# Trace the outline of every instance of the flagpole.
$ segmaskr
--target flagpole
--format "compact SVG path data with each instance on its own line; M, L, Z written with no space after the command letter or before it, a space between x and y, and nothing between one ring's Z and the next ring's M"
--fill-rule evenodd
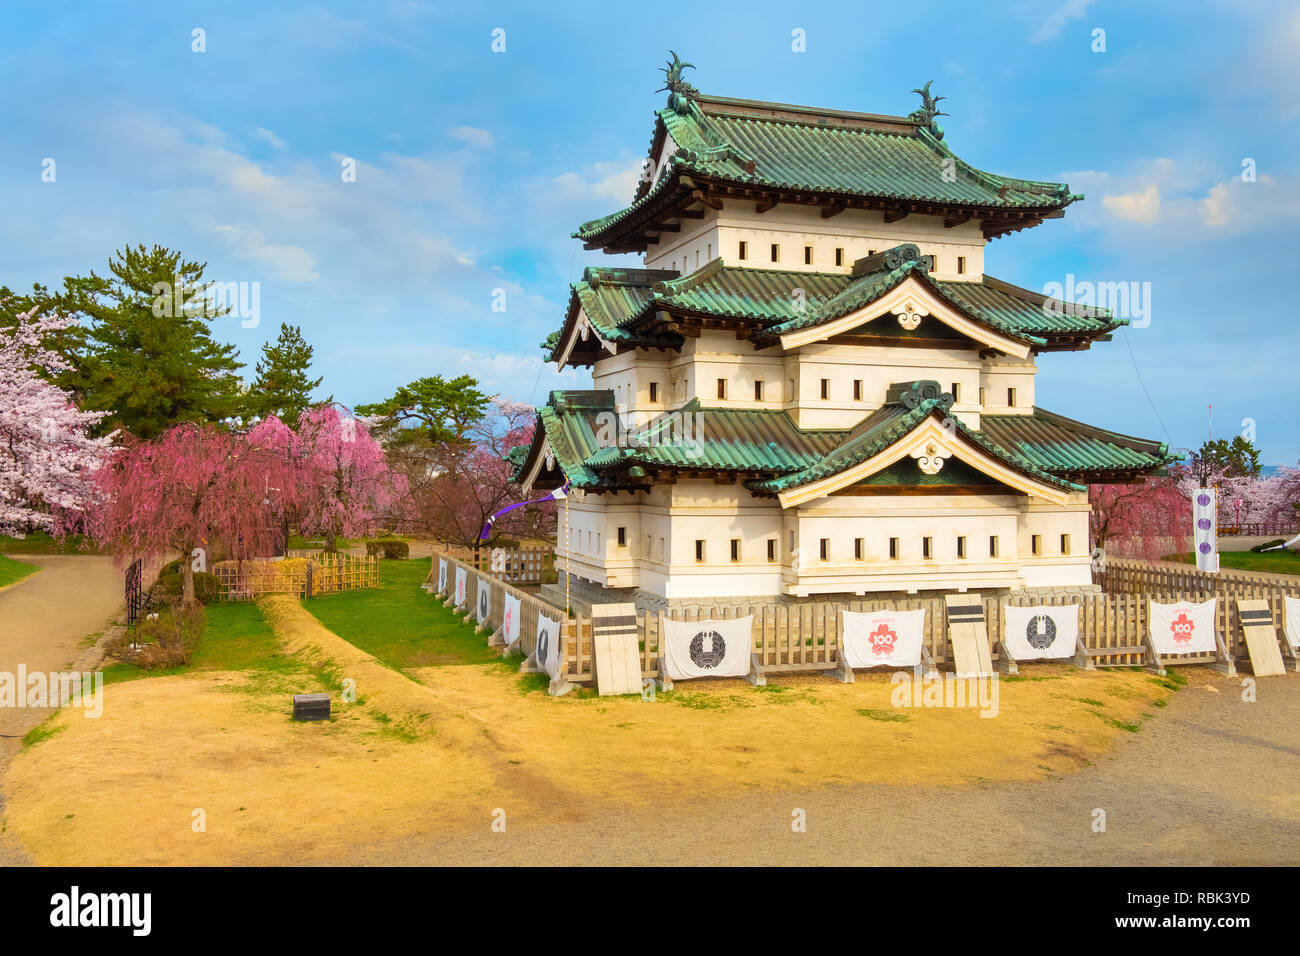
M566 494L565 501L565 547L566 569L566 586L565 590L566 598L566 616L571 616L570 597L571 565L570 538L569 507L569 498Z

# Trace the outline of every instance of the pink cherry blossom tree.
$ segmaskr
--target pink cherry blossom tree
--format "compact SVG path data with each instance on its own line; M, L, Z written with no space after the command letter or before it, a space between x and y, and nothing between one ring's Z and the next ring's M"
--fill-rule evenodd
M1185 493L1177 476L1153 476L1131 484L1095 484L1089 486L1090 526L1094 546L1157 561L1170 552L1180 552L1190 548L1191 512L1190 497Z
M190 558L198 548L203 556L218 541L226 553L238 559L268 552L280 530L269 508L266 483L283 469L276 449L210 425L187 423L173 427L152 441L131 440L114 454L96 476L103 503L93 514L92 532L102 547L124 560L180 555L182 571L182 602L192 604L195 600L193 572L197 562Z
M350 537L368 533L389 516L389 512L407 492L405 478L390 469L381 446L370 434L366 419L343 416L335 405L323 405L304 411L295 438L293 503L297 511L300 529L305 534L319 534L325 538L327 550L335 550L339 537Z
M74 324L72 320L52 314L39 315L37 307L18 315L14 326L0 329L0 533L19 536L36 527L59 535L81 520L92 501L96 472L114 437L89 438L87 432L104 417L104 413L79 411L71 397L44 376L67 369L67 363L45 344L51 337Z

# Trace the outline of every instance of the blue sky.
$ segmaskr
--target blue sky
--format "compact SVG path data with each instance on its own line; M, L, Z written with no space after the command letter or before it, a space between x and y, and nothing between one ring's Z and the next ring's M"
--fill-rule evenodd
M1211 403L1216 437L1232 437L1251 419L1265 463L1294 463L1300 455L1300 416L1294 412L1299 338L1292 282L1300 254L1297 119L1300 114L1300 9L1295 4L1062 2L898 5L753 3L636 6L588 3L520 4L169 2L7 3L0 10L0 81L5 92L5 149L0 152L0 283L19 289L98 268L125 242L164 243L208 264L212 279L261 283L261 325L245 329L232 317L215 328L250 366L282 320L303 326L328 391L349 404L377 399L418 375L472 373L494 391L539 403L551 387L582 387L585 378L541 365L537 343L561 322L569 284L587 264L637 261L585 252L568 235L578 223L625 206L650 135L668 48L699 67L688 77L706 93L904 115L918 104L910 89L932 79L946 111L947 143L974 166L1019 177L1067 182L1088 196L1062 219L990 244L987 272L1037 290L1072 273L1079 280L1151 283L1151 321L1087 352L1043 358L1038 404L1097 424L1189 448L1204 440ZM356 159L357 182L342 182L342 162ZM492 312L493 289L506 289L506 312ZM45 158L56 160L56 182L40 181ZM491 52L493 29L505 30L505 53ZM193 29L205 30L206 53L192 52ZM793 30L805 31L806 53L791 51ZM1254 160L1255 182L1242 182L1243 160ZM1105 30L1105 52L1092 51L1096 29Z

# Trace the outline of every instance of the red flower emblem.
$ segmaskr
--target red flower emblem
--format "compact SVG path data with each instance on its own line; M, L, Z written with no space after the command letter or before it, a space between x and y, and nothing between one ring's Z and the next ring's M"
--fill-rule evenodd
M1191 641L1195 627L1194 623L1183 611L1179 617L1172 622L1171 627L1172 634L1174 642L1187 643Z
M888 628L887 624L881 623L876 631L867 636L872 644L874 655L884 657L892 655L897 638L897 634Z

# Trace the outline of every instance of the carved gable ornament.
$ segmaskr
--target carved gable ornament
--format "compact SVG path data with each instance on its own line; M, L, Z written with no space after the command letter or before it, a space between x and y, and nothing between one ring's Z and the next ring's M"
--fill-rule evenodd
M929 314L929 310L918 302L910 298L905 300L896 312L899 324L904 330L913 331L919 326L921 319Z
M930 475L938 474L941 470L945 460L951 453L934 440L930 440L920 447L911 451L911 457L917 460L918 465L923 473Z

